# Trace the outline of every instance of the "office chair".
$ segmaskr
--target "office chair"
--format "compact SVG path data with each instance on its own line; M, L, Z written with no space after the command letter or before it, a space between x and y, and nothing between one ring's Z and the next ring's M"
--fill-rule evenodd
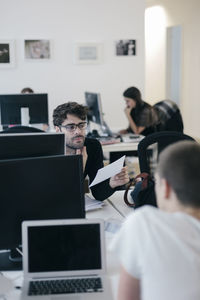
M156 126L156 131L175 131L182 132L183 134L184 124L183 126L183 121L180 110L179 109L175 102L174 102L170 100L163 100L153 105L153 107L158 116L159 120L159 122Z
M42 130L34 127L24 126L19 126L21 125L17 126L19 125L11 127L10 127L0 132L1 134L18 133L30 133L41 132L39 133L43 132L46 133Z
M142 139L138 145L138 152L139 164L141 173L144 172L148 172L146 173L152 174L151 161L152 155L154 150L150 148L149 150L148 147L154 144L158 147L156 148L157 152L157 156L156 159L157 159L160 153L165 147L178 141L184 140L188 140L195 141L193 138L187 135L180 132L174 131L160 131L147 136L143 139Z

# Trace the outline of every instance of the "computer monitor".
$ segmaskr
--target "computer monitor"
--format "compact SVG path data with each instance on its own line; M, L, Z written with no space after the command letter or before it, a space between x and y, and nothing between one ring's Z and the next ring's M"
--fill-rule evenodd
M113 134L106 123L103 118L102 106L101 101L101 97L99 93L97 93L85 92L85 98L86 104L89 109L88 116L87 115L89 123L91 121L99 125L100 125L101 131L103 135L109 136L113 136Z
M83 179L82 155L56 156L17 159L0 161L1 206L0 213L0 249L11 249L17 247L21 244L21 223L25 220L63 219L72 218L85 218L85 213ZM0 268L2 271L1 263L4 267L5 263L0 257Z
M65 154L65 135L62 133L22 133L18 134L0 134L0 160L9 159L13 159L29 157L49 156L54 155L61 155Z
M85 92L85 96L86 104L87 105L89 109L88 116L88 121L91 121L102 126L103 124L103 118L101 102L100 94L98 93Z
M32 93L34 94L10 94L0 95L0 99L1 123L3 126L14 125L18 125L23 124L21 125L34 124L48 124L48 94L38 94Z

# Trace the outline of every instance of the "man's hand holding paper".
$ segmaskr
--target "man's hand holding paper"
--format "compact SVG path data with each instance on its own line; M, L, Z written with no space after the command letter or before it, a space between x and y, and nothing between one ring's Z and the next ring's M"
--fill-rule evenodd
M125 158L125 156L122 157L114 162L103 168L99 169L93 181L90 185L90 187L99 183L109 178L110 178L110 181L109 181L111 188L114 188L121 185L128 183L129 179L127 168L123 166Z
M109 183L111 187L111 188L115 188L119 186L121 186L128 183L129 182L129 178L127 170L127 167L123 167L121 170L121 172L114 176L110 178L110 182Z

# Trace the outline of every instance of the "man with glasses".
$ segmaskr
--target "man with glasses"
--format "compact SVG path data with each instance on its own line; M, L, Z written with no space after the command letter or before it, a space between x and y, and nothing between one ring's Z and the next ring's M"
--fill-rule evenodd
M84 177L88 176L91 183L95 177L98 170L103 167L103 154L101 145L98 140L93 139L85 137L86 136L87 120L87 116L88 108L75 102L69 102L58 106L53 113L53 123L57 132L61 132L65 133L66 145L66 155L72 155L79 154L83 156L83 165ZM113 194L117 187L121 186L128 183L129 179L126 167L123 167L120 173L92 187L91 190L94 197L99 200L103 200Z

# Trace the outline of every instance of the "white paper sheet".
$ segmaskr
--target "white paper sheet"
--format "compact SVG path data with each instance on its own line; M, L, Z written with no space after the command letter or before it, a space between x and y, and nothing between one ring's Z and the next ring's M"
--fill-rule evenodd
M104 203L103 201L100 201L90 197L91 196L85 195L85 211L89 211L99 209L103 207Z
M89 186L90 187L91 187L113 176L121 172L121 170L123 167L124 162L125 158L125 154L124 156L112 163L98 170L96 176L93 181Z

